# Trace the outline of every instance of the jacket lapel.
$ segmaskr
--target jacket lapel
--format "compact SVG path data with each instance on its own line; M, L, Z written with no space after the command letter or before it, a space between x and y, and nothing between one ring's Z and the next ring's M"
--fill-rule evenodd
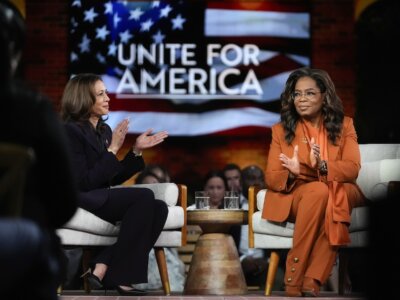
M82 127L84 136L88 142L96 152L98 152L100 151L98 143L97 138L92 128L91 128L87 125L86 125Z
M297 122L295 133L295 137L292 143L293 147L298 144L299 150L299 160L302 161L309 162L309 154L310 150L308 142L306 137L302 129L302 126Z

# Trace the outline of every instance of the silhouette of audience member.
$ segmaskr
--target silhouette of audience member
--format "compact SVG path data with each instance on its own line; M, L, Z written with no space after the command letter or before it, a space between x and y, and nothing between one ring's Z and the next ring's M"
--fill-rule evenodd
M2 242L0 248L1 259L5 264L1 263L2 269L0 281L1 294L7 299L57 299L57 288L62 281L64 275L65 259L62 253L59 239L55 231L69 220L73 215L77 207L76 186L73 179L65 133L57 116L50 102L43 96L27 87L21 80L17 80L15 76L25 41L25 22L17 8L10 1L0 1L0 101L3 113L0 119L0 141L31 147L35 154L35 161L28 173L26 180L21 216L24 220L18 220L2 219L0 226L0 238ZM12 280L18 280L17 286Z

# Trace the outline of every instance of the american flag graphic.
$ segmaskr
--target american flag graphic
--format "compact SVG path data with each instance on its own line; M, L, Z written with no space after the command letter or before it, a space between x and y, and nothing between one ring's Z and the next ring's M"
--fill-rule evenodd
M129 132L136 134L153 127L154 131L167 130L171 136L193 136L213 134L224 134L259 133L279 121L279 97L289 73L295 69L310 64L310 16L307 1L297 1L293 3L272 1L125 1L73 0L70 7L70 74L92 72L101 75L109 92L111 109L107 122L112 127L128 116L131 120Z

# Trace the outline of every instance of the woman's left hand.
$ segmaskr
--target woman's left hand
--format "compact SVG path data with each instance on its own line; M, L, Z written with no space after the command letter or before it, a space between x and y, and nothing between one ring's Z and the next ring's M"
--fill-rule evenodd
M149 129L137 137L133 150L136 152L140 152L145 149L150 148L164 141L164 139L168 137L168 133L167 131L163 131L153 134L152 133L153 129Z
M310 159L311 165L313 168L317 168L319 165L321 159L320 156L320 147L319 145L315 143L315 139L313 138L311 138L310 145L311 150L310 153Z

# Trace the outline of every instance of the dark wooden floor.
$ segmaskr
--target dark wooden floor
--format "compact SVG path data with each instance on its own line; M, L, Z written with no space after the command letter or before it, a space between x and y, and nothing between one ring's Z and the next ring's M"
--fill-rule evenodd
M88 295L83 292L85 291L64 291L59 300L103 300L126 299L161 300L205 300L209 299L216 300L244 300L249 299L253 300L280 299L313 299L336 300L344 299L353 300L364 300L367 298L361 295L354 294L339 296L335 293L331 292L321 292L320 297L316 298L300 297L302 298L291 298L285 297L284 292L277 291L272 293L272 296L268 297L268 298L264 296L263 291L250 291L245 295L215 296L201 295L197 296L193 295L185 295L174 293L170 296L164 296L162 291L151 291L148 295L139 297L127 296L121 296L115 291L107 291L106 295L104 295L104 291L95 291Z

